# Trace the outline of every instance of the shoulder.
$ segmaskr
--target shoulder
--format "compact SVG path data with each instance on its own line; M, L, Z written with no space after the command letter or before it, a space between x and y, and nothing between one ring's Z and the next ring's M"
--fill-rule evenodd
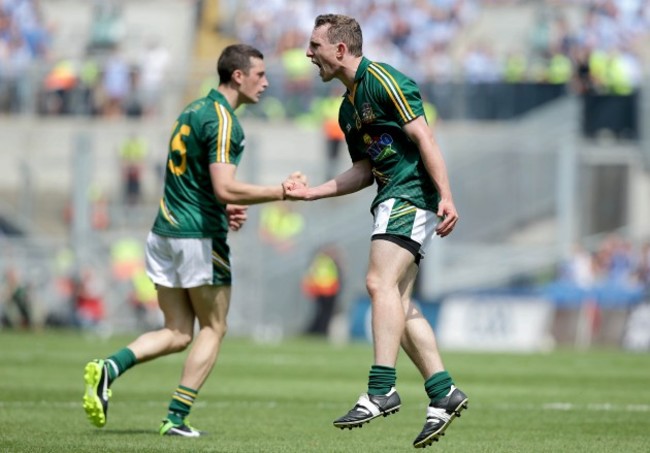
M241 128L237 117L227 105L220 101L207 98L205 103L198 113L201 123L222 129L239 129Z
M203 123L204 123L209 116L209 111L211 102L207 97L196 99L185 106L185 107L178 116L178 122L182 124L192 125L194 128Z
M418 91L419 89L416 83L409 77L389 64L384 63L372 62L368 67L366 79L366 85L368 89L377 93L387 93L389 96L409 92Z
M182 114L190 114L199 112L205 109L210 103L210 99L207 97L201 97L203 98L198 98L194 100L187 105L182 112Z
M399 70L390 65L386 63L380 62L371 62L368 66L368 74L371 76L370 79L380 82L388 80L396 83L400 83L403 81L411 81L411 79Z

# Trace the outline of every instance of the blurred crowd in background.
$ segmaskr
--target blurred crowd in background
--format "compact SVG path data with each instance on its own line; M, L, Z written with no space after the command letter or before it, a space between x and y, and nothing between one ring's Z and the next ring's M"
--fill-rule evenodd
M315 95L327 96L326 88L315 80L313 68L304 53L314 16L324 11L345 13L357 17L364 31L364 52L370 57L406 69L422 85L424 94L445 118L455 115L447 104L451 90L449 84L477 85L486 84L548 84L565 86L578 93L629 95L639 88L648 60L643 44L650 36L650 0L551 0L536 2L517 0L376 0L361 2L341 0L272 0L263 2L222 0L234 16L214 25L225 39L247 42L260 48L267 56L274 78L271 89L277 96L266 101L267 117L278 116L278 108L284 106L283 116L298 116L308 110ZM128 115L135 116L155 114L158 108L159 94L171 69L169 50L153 36L135 50L127 38L123 11L124 3L119 0L93 0L93 18L82 55L70 55L67 49L54 48L58 26L43 15L40 0L2 0L0 4L0 112L19 113L35 109L42 114ZM503 39L469 33L489 7L535 4L536 16L524 40L512 40L505 45L494 45ZM484 108L475 103L464 116L477 119L491 119L495 114L475 114L470 110ZM187 1L188 7L196 8L198 24L205 1ZM39 87L36 95L28 92L34 82ZM212 83L214 74L205 74L206 80ZM569 15L569 6L580 13ZM487 96L482 89L478 96Z
M57 24L43 14L40 0L1 0L0 5L0 112L12 114L36 112L43 115L62 115L71 114L99 116L138 116L155 114L158 107L160 91L170 62L170 52L155 39L151 38L136 51L136 59L126 57L132 53L126 35L123 12L124 4L118 0L93 0L91 26L81 55L71 55L70 49L58 48L54 45L59 29Z
M626 285L641 285L650 288L650 242L645 243L641 248L635 248L629 241L617 234L607 235L593 251L583 246L577 246L572 257L560 268L560 278L573 283L583 288L589 288L602 281L618 281Z
M567 94L589 97L588 112L594 109L609 112L608 120L624 118L635 106L650 64L650 0L370 0L358 3L345 0L222 0L235 15L214 25L224 40L247 42L264 51L270 73L271 87L259 106L250 108L250 114L272 119L287 118L324 123L329 156L335 160L342 145L340 131L330 123L337 115L339 92L320 82L305 50L315 16L325 11L354 15L363 26L365 55L403 69L421 84L429 119L509 119L543 101ZM0 114L10 116L35 113L44 116L67 115L106 117L158 117L160 102L172 74L172 54L158 38L148 37L135 47L127 38L123 1L117 0L92 0L92 21L81 54L72 55L54 45L59 28L44 14L41 0L0 0ZM115 269L108 284L97 284L96 276L63 271L55 289L64 311L35 314L31 306L30 289L16 269L8 269L1 283L0 316L5 327L30 328L41 323L96 329L105 319L104 292L118 288L143 324L159 322L150 319L155 297L143 271L137 244L116 244L131 249L114 252L117 263L120 256L134 257L137 264ZM638 246L614 234L591 246L576 247L574 256L554 269L550 279L565 295L572 288L588 292L605 286L637 295L650 294L650 244ZM487 8L535 4L536 17L524 40L516 40L505 46L494 46L491 37L469 34ZM142 201L141 179L144 171L161 171L144 167L149 145L136 134L116 138L116 153L121 165L123 204L137 207ZM299 232L303 226L293 213L277 212L284 207L272 204L262 212L261 239L278 239L267 234L279 223ZM207 73L200 89L187 89L193 95L217 83L212 73ZM632 138L637 116L622 125L621 137ZM494 110L509 104L508 98L525 104L503 114ZM185 2L196 10L197 25L206 0ZM110 219L99 216L94 229L109 228ZM611 98L631 100L621 105L625 112L612 108ZM326 169L326 178L334 174L333 164ZM565 7L572 7L578 17L569 15ZM292 214L294 223L279 221ZM463 102L454 96L461 90ZM526 88L514 92L512 86Z
M259 4L252 0L240 2L240 12L233 23L232 31L239 40L252 43L270 55L276 55L287 61L287 68L298 69L299 63L294 61L290 51L297 49L304 51L316 14L325 11L346 13L356 17L362 25L364 36L364 52L372 58L380 59L400 68L409 68L409 73L420 83L462 80L469 82L524 81L568 81L571 64L577 68L586 54L601 52L610 59L621 53L631 67L633 82L638 84L641 66L636 51L648 38L650 31L650 3L646 0L603 0L579 1L573 0L536 2L538 7L536 21L525 42L511 42L511 47L498 54L491 41L499 41L498 37L482 36L460 52L454 47L462 32L474 26L484 7L497 4L533 3L514 0L491 1L469 0L375 0L363 2L304 0L293 1L288 9L286 1L270 1ZM561 6L582 5L579 22L572 24ZM304 61L304 52L297 52L301 56ZM598 53L593 58L602 58Z
M587 247L581 244L577 245L569 259L558 266L556 277L551 285L565 294L565 298L575 298L575 292L581 292L595 299L605 297L604 304L616 304L617 298L622 304L642 298L644 294L650 294L650 241L638 246L619 234L613 233L607 235L592 247Z

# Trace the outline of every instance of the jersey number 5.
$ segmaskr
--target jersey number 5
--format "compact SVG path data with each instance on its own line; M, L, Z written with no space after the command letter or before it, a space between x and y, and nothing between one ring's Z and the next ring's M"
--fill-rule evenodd
M191 131L190 126L183 124L178 130L178 131L173 137L170 144L170 157L168 163L168 167L174 175L179 176L185 172L187 167L187 152L186 145L182 137L188 137ZM179 159L174 159L175 154L181 158Z

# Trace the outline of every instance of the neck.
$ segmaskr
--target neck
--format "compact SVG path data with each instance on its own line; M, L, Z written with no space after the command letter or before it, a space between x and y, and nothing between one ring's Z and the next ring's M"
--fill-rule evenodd
M352 91L354 86L356 73L362 59L362 56L358 57L351 57L346 61L342 64L339 79L346 87L350 91Z
M229 84L222 84L218 86L217 91L221 93L226 99L230 105L233 110L236 110L241 104L238 92L236 89Z

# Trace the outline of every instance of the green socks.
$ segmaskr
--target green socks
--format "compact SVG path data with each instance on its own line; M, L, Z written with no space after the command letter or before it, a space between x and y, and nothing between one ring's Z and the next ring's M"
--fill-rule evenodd
M168 409L168 414L167 418L173 423L177 425L183 424L184 420L190 412L191 408L199 391L179 385L172 396ZM108 371L109 385L119 376L138 363L133 351L128 348L124 348L104 360Z
M431 401L434 402L446 396L453 385L453 380L447 371L443 371L434 374L424 382L425 389Z
M377 365L373 365L369 373L368 392L369 395L384 395L388 393L393 386L394 388L396 381L396 372L395 368ZM453 380L447 371L436 373L426 380L424 385L428 396L432 402L439 400L447 395L453 384Z
M119 351L105 360L108 369L109 385L119 376L135 365L137 362L135 355L129 348L124 348Z
M393 386L395 386L396 380L396 369L391 367L377 365L373 365L369 373L368 392L369 395L384 395L388 393Z
M172 397L168 410L168 414L167 418L176 425L180 425L189 414L192 406L198 394L198 391L190 388L179 385Z

